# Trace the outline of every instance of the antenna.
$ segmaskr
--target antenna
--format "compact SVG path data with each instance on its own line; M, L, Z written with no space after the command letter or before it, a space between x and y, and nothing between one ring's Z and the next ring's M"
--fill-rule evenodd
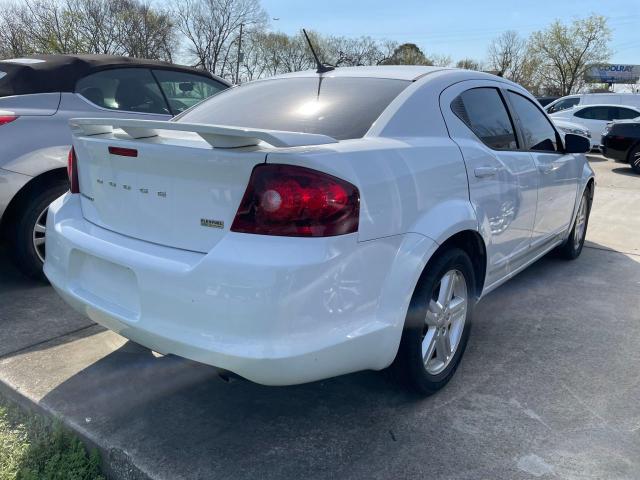
M316 73L320 74L335 70L335 67L330 65L324 64L321 62L319 58L305 29L302 29L304 35L316 62L317 68Z

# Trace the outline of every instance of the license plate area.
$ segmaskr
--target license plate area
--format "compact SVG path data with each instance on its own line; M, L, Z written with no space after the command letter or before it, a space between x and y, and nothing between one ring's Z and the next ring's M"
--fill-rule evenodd
M137 322L140 316L140 306L139 291L136 277L133 270L78 250L73 250L70 255L70 282L69 287L75 294L94 306L114 314L121 318L130 322Z

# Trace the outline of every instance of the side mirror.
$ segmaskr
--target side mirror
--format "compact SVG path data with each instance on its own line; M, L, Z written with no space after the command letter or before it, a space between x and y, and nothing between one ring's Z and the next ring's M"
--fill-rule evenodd
M588 153L591 149L591 143L589 139L580 135L573 134L567 133L564 138L565 149L565 153Z

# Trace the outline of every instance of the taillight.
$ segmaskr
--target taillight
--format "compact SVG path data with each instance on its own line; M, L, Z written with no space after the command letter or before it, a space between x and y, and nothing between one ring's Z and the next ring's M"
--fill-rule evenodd
M70 184L70 193L75 194L80 193L79 188L78 174L77 165L77 159L74 148L72 147L69 152L68 157L68 162L67 169L68 177Z
M135 149L120 147L109 146L108 148L108 152L113 155L131 157L137 157L138 153L136 149Z
M10 123L14 121L19 117L17 116L10 115L6 115L4 116L0 116L0 126Z
M267 235L317 237L333 236L356 232L358 228L359 214L359 191L354 185L333 176L314 170L298 166L274 164L263 164L254 168L240 206L231 227L231 231Z

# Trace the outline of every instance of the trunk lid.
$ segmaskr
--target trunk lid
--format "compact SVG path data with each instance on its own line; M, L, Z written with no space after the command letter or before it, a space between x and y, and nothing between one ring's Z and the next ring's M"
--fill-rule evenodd
M228 232L248 183L252 170L257 164L265 162L268 151L272 151L266 141L286 146L321 140L312 135L305 140L298 135L290 136L288 132L266 132L232 128L182 124L175 122L107 119L71 121L78 168L83 216L92 223L120 234L162 245L205 253L211 250ZM135 151L137 156L125 156Z

